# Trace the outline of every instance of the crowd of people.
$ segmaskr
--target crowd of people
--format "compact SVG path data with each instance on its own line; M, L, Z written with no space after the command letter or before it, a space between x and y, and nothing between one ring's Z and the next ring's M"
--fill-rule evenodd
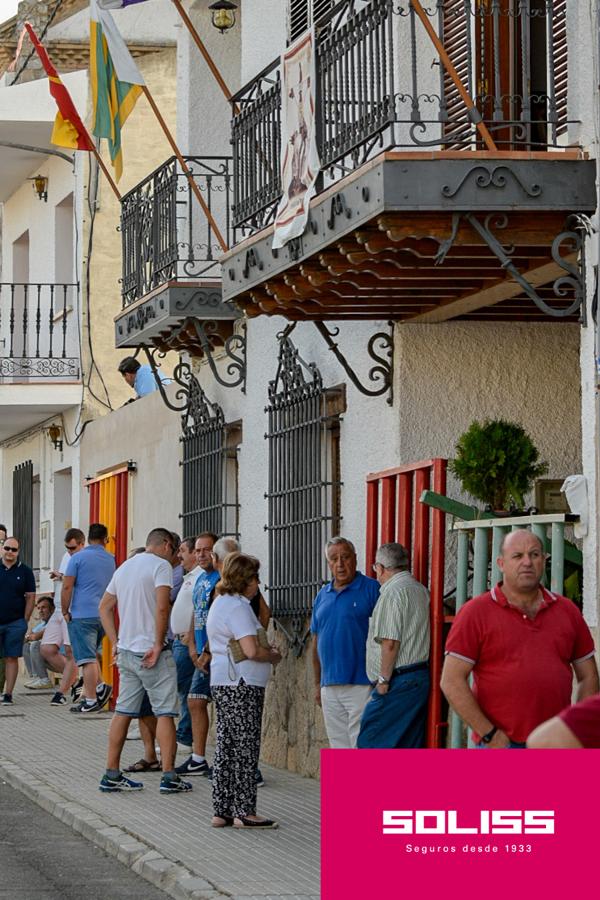
M160 794L188 793L193 775L212 779L213 827L274 828L277 822L256 812L257 788L264 783L258 766L265 687L281 656L266 636L270 613L259 587L260 561L242 552L238 540L206 532L182 541L170 530L156 527L119 568L106 548L109 533L103 524L92 523L86 536L74 527L65 534L65 555L52 575L57 594L36 597L34 572L19 559L20 542L0 527L0 640L2 705L12 705L19 660L23 656L29 677L25 689L50 688L50 672L60 681L49 703L64 706L71 690L71 713L84 718L103 709L111 697L113 679L101 677L116 665L120 688L109 731L106 769L99 786L102 792L139 791L144 785L130 775L160 770ZM441 687L451 707L472 730L472 740L480 748L600 747L600 691L592 634L574 603L547 590L542 583L546 558L541 539L526 529L505 535L497 562L503 581L459 610L447 637ZM336 536L327 542L325 554L331 577L314 599L311 622L316 702L321 706L331 748L423 748L430 686L430 599L427 589L410 573L408 551L393 541L377 548L372 578L357 571L357 552L349 539ZM145 755L123 771L120 758L133 719L138 723ZM216 744L212 768L206 757L210 703L215 704ZM177 744L189 749L186 760L176 766ZM113 659L102 658L103 636L108 636ZM577 684L577 703L571 707L573 677Z

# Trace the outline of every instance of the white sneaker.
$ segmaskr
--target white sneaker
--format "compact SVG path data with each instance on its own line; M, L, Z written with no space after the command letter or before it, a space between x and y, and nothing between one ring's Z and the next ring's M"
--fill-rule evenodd
M140 740L141 736L138 722L134 720L131 724L127 734L126 740Z
M50 689L53 687L52 683L48 680L38 679L38 683L33 686L33 689Z
M24 687L30 689L35 689L39 684L41 679L37 678L39 677L34 677L29 681L24 684Z

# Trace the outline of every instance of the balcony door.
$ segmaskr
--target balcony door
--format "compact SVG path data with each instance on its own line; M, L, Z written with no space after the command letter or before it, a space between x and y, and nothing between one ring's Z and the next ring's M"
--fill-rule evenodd
M474 100L499 149L504 150L545 149L547 145L557 145L558 139L567 129L567 57L566 0L555 0L551 3L541 0L471 0L470 11L463 0L445 0L443 10L443 38L446 49ZM462 103L451 78L445 74L445 98L449 121L443 127L448 144L463 144L470 130Z

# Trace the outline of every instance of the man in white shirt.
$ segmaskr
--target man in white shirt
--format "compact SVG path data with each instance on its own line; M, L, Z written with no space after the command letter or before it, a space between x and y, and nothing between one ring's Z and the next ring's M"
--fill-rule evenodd
M52 671L61 673L61 681L50 702L53 708L67 703L66 693L77 680L77 667L72 653L67 624L62 613L60 600L63 580L71 557L83 549L85 545L85 535L79 528L69 528L66 533L64 540L65 552L58 569L50 572L49 577L55 582L55 609L46 626L40 645L40 653L46 664ZM78 697L74 695L72 700L76 701ZM60 651L64 647L64 654Z
M178 714L176 665L166 640L173 577L170 562L173 552L173 535L168 529L156 528L148 535L145 551L130 558L118 568L110 582L100 604L100 617L106 633L113 647L114 661L118 665L120 678L119 696L109 732L107 768L99 787L102 792L134 791L143 789L143 784L127 778L120 771L120 758L131 719L139 717L144 691L148 694L153 713L157 719L157 739L160 747L163 775L160 784L160 793L186 792L192 789L192 785L182 780L174 771L176 736L174 721ZM119 632L117 636L114 613L116 606L119 617Z
M196 539L192 537L182 540L178 553L178 558L184 570L184 577L171 612L170 626L173 637L173 654L177 669L177 685L180 707L180 716L176 731L177 743L191 749L192 741L192 729L187 699L195 669L188 650L187 634L192 613L192 597L193 589L198 577L204 571L198 563L195 548Z

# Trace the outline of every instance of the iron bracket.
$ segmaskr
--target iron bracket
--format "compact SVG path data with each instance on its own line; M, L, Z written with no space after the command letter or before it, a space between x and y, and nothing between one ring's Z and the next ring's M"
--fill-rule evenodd
M371 389L363 384L333 338L338 336L340 329L336 327L331 329L323 322L315 321L314 325L348 376L353 385L365 396L376 397L388 394L386 401L389 406L393 406L393 361L394 339L394 325L392 321L388 322L389 332L377 332L370 337L367 348L369 356L376 364L369 369L368 378L373 383L381 382L378 387Z
M303 654L307 639L310 634L310 624L306 626L306 615L286 618L286 626L280 618L273 617L274 627L282 631L286 638L290 649L297 659Z
M558 298L564 298L569 288L574 291L574 298L571 304L563 309L554 308L548 305L535 289L519 271L510 258L511 248L505 248L491 231L490 221L494 216L488 215L483 223L471 213L465 213L465 218L497 257L505 270L509 272L516 282L521 285L524 291L541 311L554 318L568 317L582 308L585 310L585 261L584 257L585 243L582 233L590 234L591 223L587 217L577 215L569 216L567 220L567 229L556 236L553 241L551 251L552 259L566 274L560 276L553 282L553 293ZM571 244L571 252L579 252L581 256L580 265L575 266L568 262L560 252L561 246L567 242ZM496 227L505 228L508 220L504 214L496 218Z

